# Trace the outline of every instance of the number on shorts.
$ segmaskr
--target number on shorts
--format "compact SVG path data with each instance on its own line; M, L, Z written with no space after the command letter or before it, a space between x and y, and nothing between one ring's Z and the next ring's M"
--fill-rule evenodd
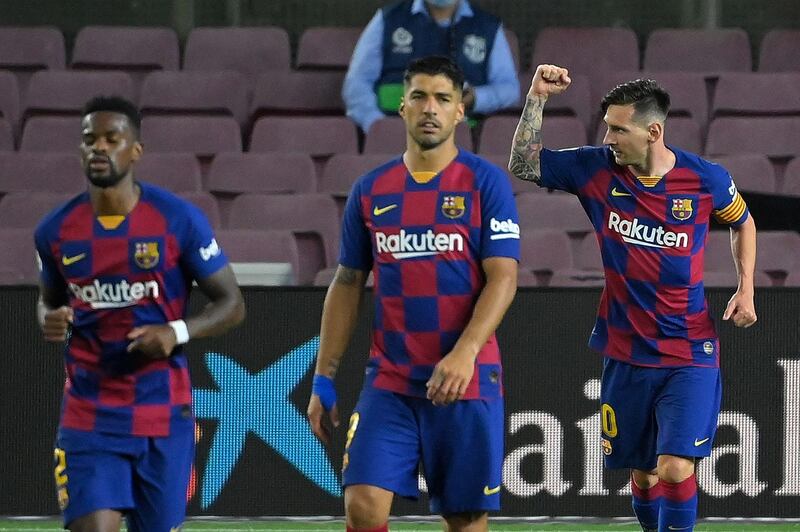
M66 455L65 451L59 448L55 448L54 451L55 466L54 471L55 480L57 487L60 487L66 485L68 481L68 476L64 473L66 469Z
M359 423L360 417L359 412L355 412L350 416L349 427L347 433L347 438L345 447L345 451L343 457L343 464L342 469L343 471L348 467L349 463L349 448L351 444Z
M601 408L602 430L608 437L616 437L618 432L615 411L608 403L603 403Z

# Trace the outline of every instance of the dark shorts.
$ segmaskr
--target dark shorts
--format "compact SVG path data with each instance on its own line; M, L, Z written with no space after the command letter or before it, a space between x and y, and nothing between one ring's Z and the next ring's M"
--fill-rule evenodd
M652 471L656 466L658 456L664 454L691 457L709 457L715 435L721 399L721 378L719 369L700 367L654 368L637 366L606 358L602 377L601 400L602 443L606 466L610 468L632 468Z
M427 399L407 396L365 386L350 420L343 472L343 486L362 484L380 487L407 498L416 499L419 494L418 475L420 465L429 491L431 513L447 515L455 513L499 510L502 475L504 424L503 398L487 400L463 400L447 406L435 406Z
M194 422L188 419L186 424L172 423L172 434L167 437L143 437L102 434L61 428L57 437L55 453L55 477L57 494L65 526L75 519L99 510L110 509L125 513L129 532L167 532L183 523L185 516L189 476L194 457Z

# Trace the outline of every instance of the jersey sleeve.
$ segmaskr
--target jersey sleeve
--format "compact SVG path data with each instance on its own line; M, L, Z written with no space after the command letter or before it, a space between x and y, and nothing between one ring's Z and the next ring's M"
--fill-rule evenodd
M371 239L369 231L364 221L363 216L361 195L362 181L358 180L354 185L347 200L343 215L339 260L339 264L346 267L364 271L372 270L373 261Z
M191 277L195 279L203 279L215 273L228 264L228 260L215 238L212 228L205 215L197 208L192 205L187 205L188 223L186 227L181 248L182 252L181 260Z
M585 148L580 147L558 150L542 149L540 155L541 186L577 194L580 182L585 181Z
M710 165L710 171L707 175L707 186L712 196L713 206L712 214L721 223L730 225L737 227L746 221L749 213L747 206L737 189L731 175L722 166L716 165Z
M488 166L489 170L480 188L481 200L481 247L480 258L485 259L491 257L509 257L519 261L520 257L520 230L518 214L510 183L506 174L494 166Z
M46 226L40 225L36 230L34 234L34 240L36 252L35 260L36 258L39 268L41 282L45 285L52 288L58 288L65 287L66 283L59 269L46 236Z

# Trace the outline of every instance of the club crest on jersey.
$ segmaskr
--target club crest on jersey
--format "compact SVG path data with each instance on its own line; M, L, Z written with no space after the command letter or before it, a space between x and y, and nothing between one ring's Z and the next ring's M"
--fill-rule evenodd
M157 242L137 242L135 245L134 259L137 266L143 269L150 269L154 267L158 264L160 255Z
M676 220L683 221L688 220L693 214L693 208L692 199L684 198L673 198L671 211L672 215Z
M444 196L442 206L442 211L445 216L452 219L458 218L462 216L466 210L465 203L465 196Z

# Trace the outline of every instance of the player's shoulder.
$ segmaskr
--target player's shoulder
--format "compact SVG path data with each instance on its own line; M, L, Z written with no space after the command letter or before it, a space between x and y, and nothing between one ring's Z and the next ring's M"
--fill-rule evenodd
M722 165L706 159L697 154L669 146L676 156L676 166L684 167L690 169L699 176L701 180L712 179L728 178L729 174L728 170Z
M475 175L476 183L487 178L491 180L501 177L507 180L507 172L492 162L471 152L464 150L460 150L456 160L457 162L464 165Z
M50 239L55 238L59 231L63 220L79 206L89 202L88 192L82 192L57 206L42 218L37 225L34 231L35 239L43 238Z
M391 172L401 172L404 177L406 170L403 161L402 155L399 155L368 171L357 178L354 184L354 189L358 189L364 191L369 191L376 180L386 175Z
M169 220L173 220L182 217L191 219L197 216L202 216L202 211L196 206L187 200L170 191L155 185L146 182L138 181L137 182L141 188L141 199L149 203Z

